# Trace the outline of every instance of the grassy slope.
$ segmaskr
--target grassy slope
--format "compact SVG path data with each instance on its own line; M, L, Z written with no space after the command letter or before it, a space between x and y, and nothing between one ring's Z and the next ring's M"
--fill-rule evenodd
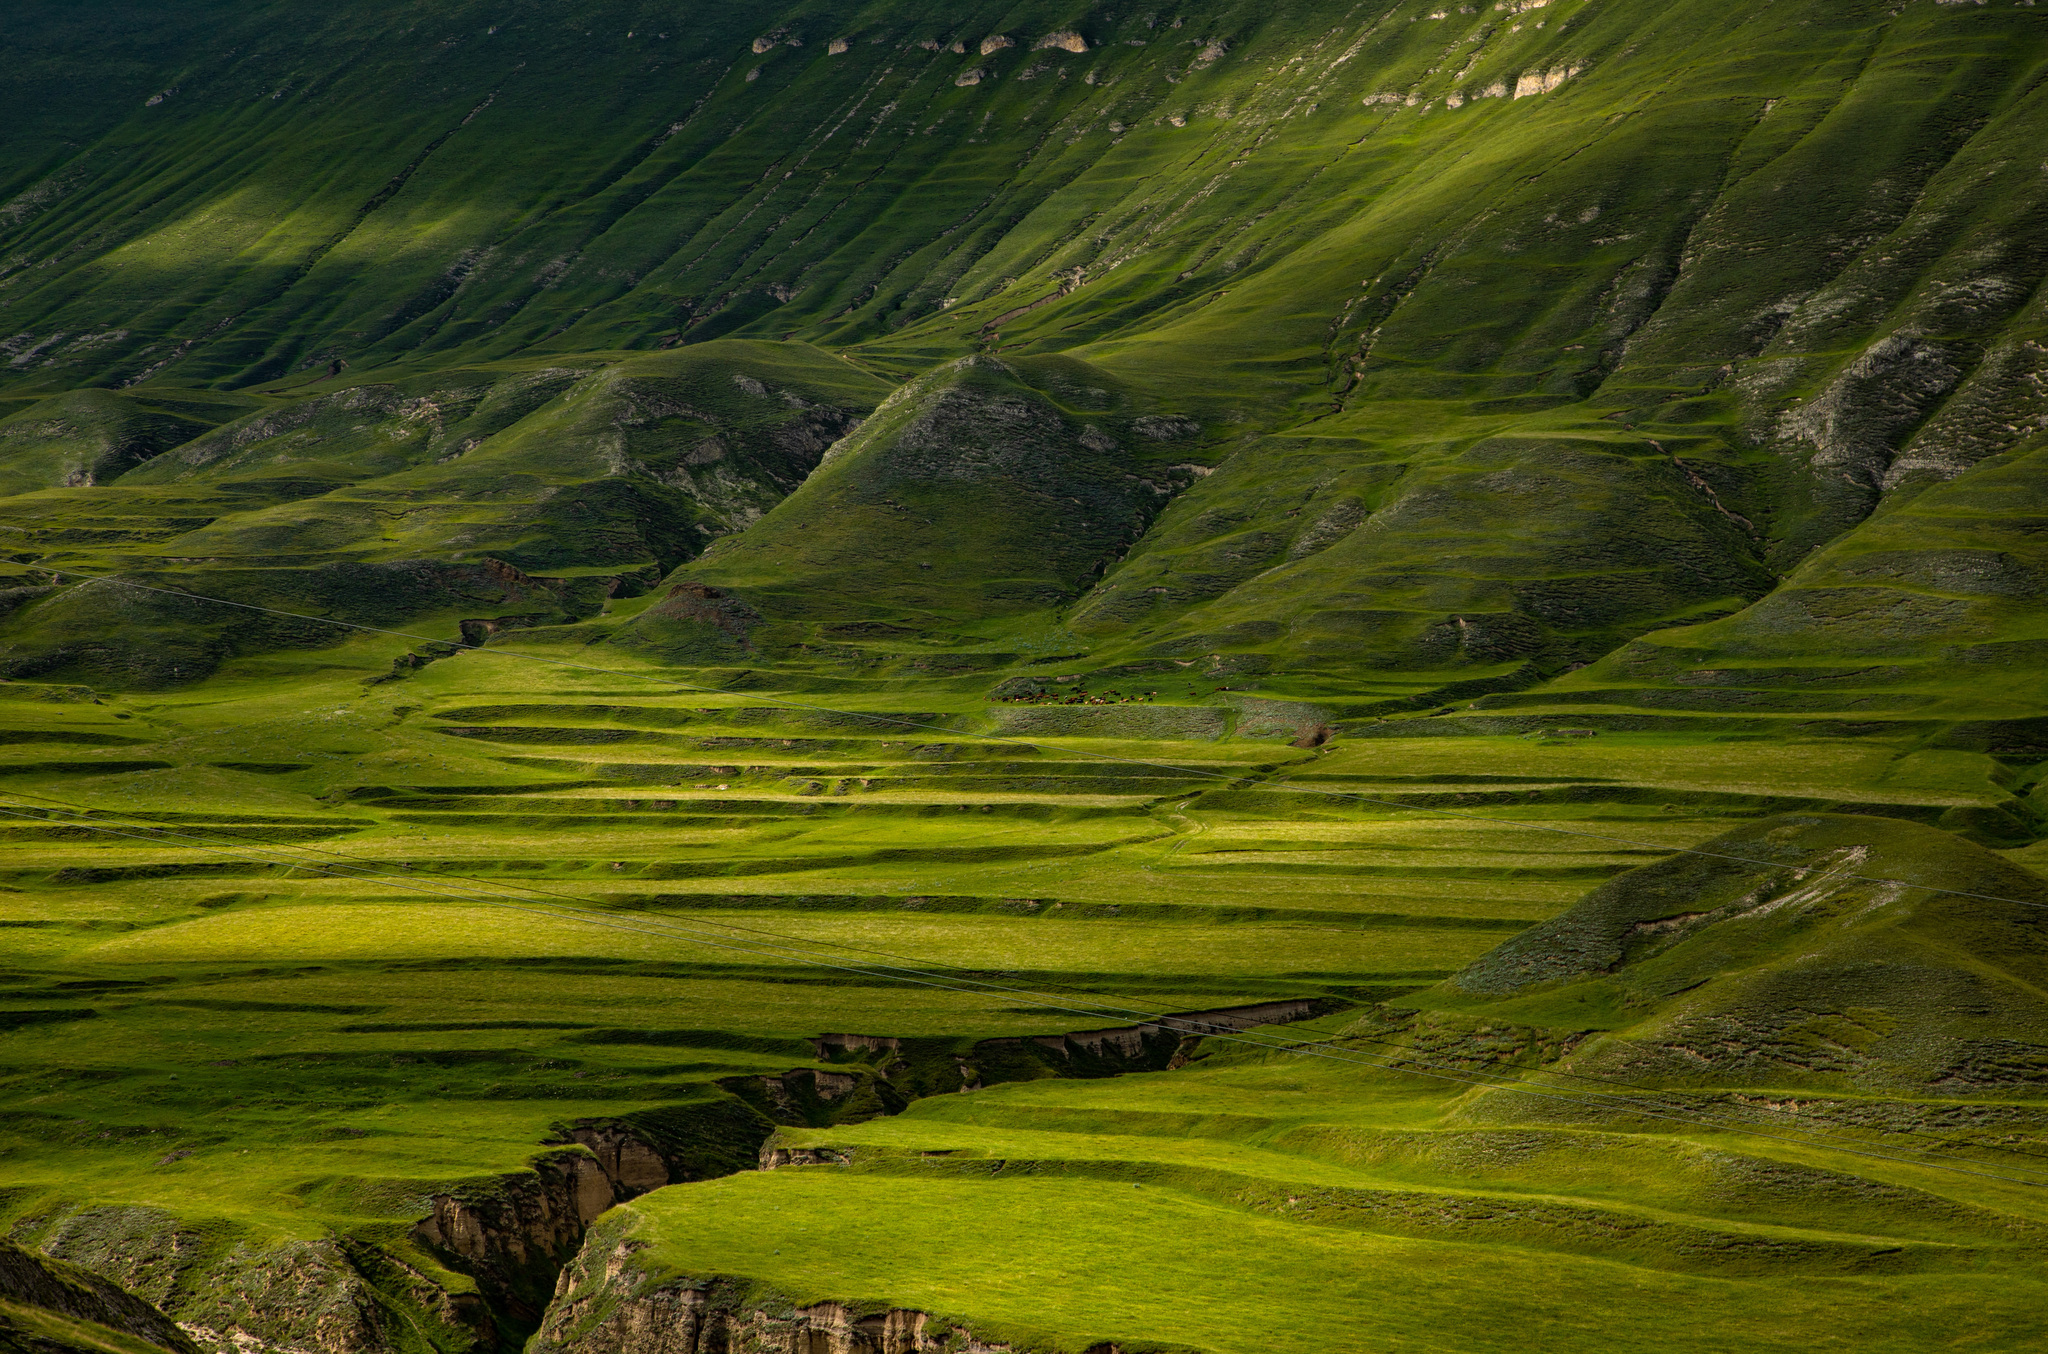
M14 1011L48 1013L12 1030L11 1212L37 1236L82 1204L160 1211L263 1250L341 1235L431 1267L404 1231L430 1191L522 1165L556 1124L718 1103L718 1079L810 1065L805 1037L833 1029L925 1037L970 1057L974 1039L1105 1023L988 998L888 985L641 931L602 930L435 893L488 880L527 906L576 900L629 927L735 924L1094 992L1141 1010L1191 1009L1284 996L1386 997L1447 974L1609 875L1779 804L1874 804L1922 816L1999 799L1991 757L1854 742L1767 743L1635 734L1545 742L1504 735L1350 741L1321 752L1270 740L935 742L770 706L465 654L376 686L396 641L319 654L330 676L247 659L190 693L25 704L12 788L118 813L121 830L186 832L325 851L410 866L412 882L322 880L281 863L19 819L9 833ZM1193 1274L1217 1267L1251 1205L1273 1242L1339 1284L1438 1269L1447 1239L1498 1266L1537 1250L1589 1283L1798 1303L1794 1339L1814 1338L1856 1307L1876 1340L1898 1303L2005 1338L2024 1320L2003 1302L1922 1295L1959 1277L1872 1273L1815 1290L1807 1269L1856 1275L1878 1236L1925 1245L2006 1246L1988 1220L1923 1225L1824 1191L1774 1211L1733 1211L1722 1186L1688 1181L1686 1147L1601 1134L1642 1165L1597 1187L1567 1160L1522 1182L1564 1211L1517 1232L1469 1218L1374 1221L1358 1237L1280 1208L1307 1189L1393 1194L1493 1198L1503 1186L1466 1158L1359 1173L1360 1141L1440 1142L1470 1132L1453 1087L1332 1070L1273 1072L1223 1059L1205 1072L942 1097L899 1119L790 1139L1104 1165L1016 1187L1014 1208L1086 1229L1129 1214L1109 1188L1160 1191L1159 1238ZM897 1185L887 1157L857 1181L672 1188L636 1208L766 1212L761 1229L686 1228L676 1267L743 1274L804 1297L886 1298L1081 1343L1105 1334L1232 1348L1226 1328L1314 1348L1336 1311L1318 1299L1256 1322L1229 1297L1201 1330L1115 1285L975 1286L991 1269L965 1250L958 1279L841 1246L825 1222L908 1206L902 1190L938 1190L923 1218L990 1207L972 1179ZM2023 1196L1984 1197L1939 1174L1705 1134L1710 1159L1842 1170L2030 1216ZM1391 802L1371 808L1203 783L1195 771L1272 767L1299 787L1352 788ZM1716 1277L1757 1230L1814 1252L1778 1276ZM986 727L991 706L923 689L939 710L870 705L877 715ZM1184 764L1179 784L1101 776L1092 750ZM1083 1244L1022 1248L1004 1243L1020 1275L1086 1264ZM1542 821L1620 835L1634 844L1551 838L1525 824ZM128 736L168 768L93 772L93 764L136 760ZM766 1224L799 1205L820 1221L794 1234ZM1066 1103L1097 1117L1072 1129L1045 1115ZM1585 1237L1649 1226L1617 1251ZM1372 1329L1398 1339L1411 1317L1388 1311ZM1608 1316L1631 1324L1649 1311L1616 1298ZM907 1221L906 1256L937 1235Z
M423 49L412 11L352 10L348 40L365 57L320 81L337 33L242 13L189 47L186 81L28 191L9 239L14 384L24 392L151 379L307 394L360 385L355 369L561 359L733 334L817 339L896 379L980 347L1087 358L1109 374L1093 385L1198 425L1182 449L1104 427L1112 455L1196 468L1152 480L1173 502L1102 506L1155 531L1081 529L1072 566L1031 582L973 546L1007 518L990 500L950 503L920 562L1015 606L1080 601L1059 618L1113 667L1226 653L1230 672L1308 675L1327 688L1376 669L1413 691L1463 679L1522 686L1658 626L1733 612L1887 493L2024 441L2035 418L2039 185L2015 166L2037 120L2038 23L2006 10L1778 13L1686 6L1649 16L1568 7L1530 18L1361 9L1333 28L1321 12L1216 7L1176 29L1115 9L1088 20L1090 52L1035 51L1029 36L1073 21L1058 9L950 16L962 31L1015 30L1015 46L958 57L892 11L724 11L684 26L613 6L585 20L449 8L432 15L445 37ZM696 483L672 494L663 465L606 459L599 428L533 429L590 445L604 532L531 501L562 477L520 478L487 420L475 465L303 503L304 488L223 515L184 497L151 536L168 558L277 556L281 525L294 524L292 561L491 552L531 572L572 574L688 559L708 540ZM860 512L831 479L790 504L790 527L833 558L890 554L897 512ZM388 410L377 438L446 456L414 408ZM197 175L150 156L188 140L235 148ZM70 465L74 430L19 454L24 467ZM376 458L329 434L327 455L359 480ZM392 393L445 406L459 369ZM83 249L49 252L110 211L136 203ZM1093 474L1080 464L1042 468L1080 499ZM563 96L600 69L612 104ZM1492 530L1503 494L1517 504L1512 536ZM831 585L821 591L853 610L879 599ZM750 33L805 40L749 52ZM275 223L245 241L225 218ZM753 578L707 561L707 582ZM44 522L75 510L38 499ZM833 55L820 34L859 38Z
M2044 1109L2015 1065L1984 1059L2028 1040L2039 927L2039 878L1938 831L1795 814L1737 829L1709 845L1763 867L1681 857L1622 876L1433 989L1394 1004L1422 1017L1325 1021L1315 1056L1215 1046L1187 1072L1102 1083L1046 1082L921 1103L902 1116L852 1128L784 1131L777 1142L840 1159L649 1196L608 1226L607 1240L652 1248L626 1263L641 1291L721 1273L754 1276L798 1303L849 1295L963 1317L989 1332L1071 1349L1109 1338L1208 1348L1574 1348L1592 1337L1625 1348L1922 1348L1930 1340L1988 1349L2030 1338L2036 1300L2019 1296L2042 1239L2034 1143ZM2019 897L2007 905L1860 882L1844 870ZM1542 1074L1490 1089L1473 1083L1539 1068ZM882 1246L849 1246L849 1228L885 1236ZM1315 1285L1273 1284L1274 1272L1315 1276Z

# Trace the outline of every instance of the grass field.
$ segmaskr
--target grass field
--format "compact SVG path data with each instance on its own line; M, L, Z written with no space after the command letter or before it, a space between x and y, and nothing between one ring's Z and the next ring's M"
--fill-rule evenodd
M1442 1030L1396 1025L1410 1070L1384 1070L1391 1044L1344 1038L1364 1010L1439 1006L1431 986L1607 881L1771 814L1849 809L1876 834L2012 801L2002 763L1985 753L1876 740L1641 732L1551 738L1366 724L1318 749L1267 739L1015 738L1002 708L934 694L916 710L871 698L846 715L624 680L475 654L367 689L396 640L326 651L319 671L53 704L18 700L0 906L10 932L8 1206L17 1234L90 1255L83 1219L168 1217L262 1255L342 1237L462 1290L470 1282L409 1229L434 1197L518 1176L572 1125L689 1123L692 1112L744 1115L743 1141L852 1159L660 1189L592 1235L649 1242L646 1284L730 1274L794 1302L856 1299L939 1313L985 1334L1077 1349L1099 1339L1202 1348L1486 1348L1523 1320L1559 1349L1595 1330L1642 1343L1915 1347L1941 1329L1962 1348L2000 1348L2028 1323L2036 1189L1927 1167L1921 1143L1847 1116L1822 1141L1729 1097L1797 1099L1801 1078L1686 1087L1679 1122L1637 1117L1578 1125L1426 1068L1539 1070L1523 1042L1488 1051L1483 1012ZM1211 1041L1185 1071L1038 1081L902 1103L897 1097L1064 1069L1059 1060L1016 1066L999 1042L1278 999L1318 999L1334 1012L1285 1036L1337 1038L1338 1062ZM1945 1103L1829 1087L1935 1126L1944 1159L1995 1175L2048 1128L2048 1105L1998 1093L2003 1133L1943 1121ZM172 1309L214 1301L206 1270L125 1276ZM803 1067L861 1082L839 1101L758 1093ZM898 1062L806 1042L834 1031L906 1040ZM1617 1024L1582 1007L1564 1030Z

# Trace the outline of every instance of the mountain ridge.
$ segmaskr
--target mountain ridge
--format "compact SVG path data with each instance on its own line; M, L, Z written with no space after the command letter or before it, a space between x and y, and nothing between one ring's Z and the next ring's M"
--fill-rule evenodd
M12 189L0 293L13 391L199 379L244 389L289 422L320 399L377 400L365 380L453 391L461 356L586 371L651 360L611 352L756 335L821 343L893 384L985 348L1007 362L1062 351L1198 428L1181 463L1211 470L1136 540L1102 541L1039 605L1127 662L1223 651L1249 671L1497 672L1547 678L1648 632L1742 609L1823 543L1992 454L2032 445L2048 423L2040 377L2043 190L2015 158L2044 96L2038 18L2010 7L1784 15L1685 5L1633 26L1608 6L1565 4L1459 13L1365 7L1334 28L1309 9L1221 7L1192 20L1047 6L930 21L893 10L756 6L683 27L630 7L593 7L587 32L517 10L479 26L475 10L351 11L374 62L255 90L333 40L330 28L218 53L231 23L86 153ZM15 465L56 492L80 477L144 488L206 442L163 447L165 414L66 412L61 400L6 419ZM584 154L539 174L525 150L435 171L450 149L519 125L553 136L507 80L557 82L602 67L619 71L601 170ZM673 544L650 551L664 573L705 550L704 495L600 452L587 482ZM113 218L94 158L176 143L180 127L232 129L233 151ZM310 178L265 128L285 116L315 145L403 80L429 79L430 103ZM229 562L261 552L265 517L301 522L290 494L231 533L157 528L162 554ZM520 553L514 510L496 555L528 573L622 564L596 537L547 562ZM373 518L340 505L293 543L357 555ZM200 223L280 192L298 196L260 242ZM477 426L484 453L521 434L564 448L611 434L542 421ZM338 488L373 465L314 420ZM1501 496L1517 497L1520 541L1494 560L1485 544ZM89 210L108 222L87 247L33 261ZM510 192L537 193L542 225L501 225ZM340 261L397 228L407 243L374 266ZM448 559L452 542L435 533L398 538L399 554ZM466 466L441 480L454 502L494 497ZM404 440L419 409L390 405L374 438ZM60 550L38 558L116 569L142 562ZM978 566L954 550L927 563L962 580ZM276 295L298 337L271 335ZM984 78L959 86L944 73L972 62ZM633 262L658 234L668 263ZM750 515L795 488L786 473ZM1011 40L979 52L978 27Z

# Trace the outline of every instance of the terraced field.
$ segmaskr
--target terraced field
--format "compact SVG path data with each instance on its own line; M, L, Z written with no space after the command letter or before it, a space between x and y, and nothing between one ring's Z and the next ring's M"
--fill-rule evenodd
M604 1216L568 1281L611 1286L598 1311L632 1310L601 1258L626 1245L649 1292L680 1275L735 1275L742 1310L855 1299L956 1319L989 1339L1239 1349L1343 1343L1362 1319L1344 1294L1428 1281L1406 1304L1373 1302L1369 1337L1387 1347L1508 1347L1512 1311L1560 1350L1623 1315L1642 1347L1731 1332L1764 1349L1827 1337L1871 1348L1920 1348L1936 1329L1994 1348L2031 1322L2035 1173L2048 1107L2002 1097L1991 1128L1969 1101L1825 1096L1682 1077L1667 1090L1571 1080L1587 1030L1631 1023L1630 1002L1500 1023L1439 1006L1444 979L1588 893L1741 825L1844 813L1868 835L2020 811L1989 755L1879 740L1664 731L1500 731L1489 714L1329 723L1319 747L1273 730L1272 703L1017 706L945 696L911 710L882 691L826 708L814 693L677 691L674 671L625 662L609 673L556 667L548 647L467 653L382 682L395 642L360 640L296 678L227 674L189 693L91 696L17 684L6 767L10 1203L17 1235L106 1269L199 1327L216 1320L288 1344L308 1328L231 1285L323 1267L322 1315L384 1342L488 1339L431 1291L484 1293L502 1337L541 1324L549 1266L572 1262L583 1225L562 1222L518 1264L493 1250L466 1257L417 1218L564 1177L603 1162L598 1202L780 1159L775 1173L666 1189ZM1318 1281L1284 1300L1242 1263L1245 1230ZM1210 1025L1154 1017L1269 1005L1291 1024L1201 1040ZM573 1303L542 1341L608 1339ZM1604 1306L1590 1319L1556 1297L1558 1273ZM1485 1090L1526 1072L1540 1092ZM1203 1286L1198 1315L1166 1296Z

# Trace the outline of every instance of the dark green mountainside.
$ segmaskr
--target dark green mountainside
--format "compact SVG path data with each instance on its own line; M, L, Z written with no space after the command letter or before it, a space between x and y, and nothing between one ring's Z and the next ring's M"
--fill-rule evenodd
M374 619L479 608L448 566L493 558L545 583L503 594L505 617L580 618L768 514L686 575L734 594L767 625L663 643L855 675L890 655L835 642L834 625L884 625L997 668L1007 638L1040 631L1141 675L1200 658L1228 678L1289 677L1332 692L1526 686L1655 629L1745 615L1674 641L1701 670L1811 661L1813 649L1911 658L2017 638L1999 600L2040 596L2027 497L1963 488L2039 444L2044 429L2044 22L2027 8L1561 4L1308 6L914 8L356 5L316 16L190 3L149 14L26 5L9 13L0 292L11 416L0 424L16 563L122 573ZM209 659L126 664L78 638L108 629L99 601L20 594L4 637L10 671L150 683L190 679ZM353 604L304 572L401 564L430 584L379 583ZM893 413L808 484L817 453L911 377ZM1810 552L1835 540L1830 558L1882 551L1884 577L1816 577ZM992 449L946 482L900 487L971 441ZM289 640L247 629L207 642L212 659ZM1957 477L1966 513L1913 504ZM1994 666L2040 674L2030 647L2005 643ZM1942 518L1940 545L1894 520Z

